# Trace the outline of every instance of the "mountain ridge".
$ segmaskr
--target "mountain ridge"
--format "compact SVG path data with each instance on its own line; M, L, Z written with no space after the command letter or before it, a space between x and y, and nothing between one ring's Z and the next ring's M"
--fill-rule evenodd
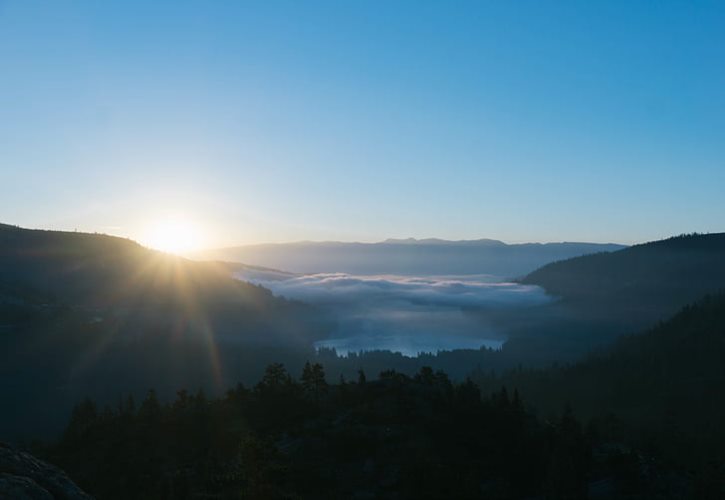
M636 245L614 252L580 256L547 264L527 275L519 282L541 286L550 293L571 301L594 301L606 297L622 301L661 301L668 296L679 307L699 299L706 294L717 292L725 283L725 233L714 233L704 234L692 233Z
M632 245L628 245L612 242L569 241L569 240L541 242L534 241L511 243L492 238L482 238L454 240L433 237L419 238L410 237L404 238L397 238L391 237L383 240L370 242L362 241L322 240L304 240L277 242L267 242L243 244L209 248L187 253L192 256L205 253L255 247L268 247L301 245L320 246L324 245L359 246L406 245L458 245L505 246L509 247L530 246L571 245L612 246L614 247L625 248Z
M409 239L390 239L375 243L320 242L272 243L229 247L195 253L189 256L197 259L236 262L300 273L342 272L352 274L452 275L489 274L508 278L512 278L524 275L547 263L566 258L596 252L615 251L626 247L616 244L580 243L575 242L507 244L498 240L487 239L452 241L430 238L419 240Z

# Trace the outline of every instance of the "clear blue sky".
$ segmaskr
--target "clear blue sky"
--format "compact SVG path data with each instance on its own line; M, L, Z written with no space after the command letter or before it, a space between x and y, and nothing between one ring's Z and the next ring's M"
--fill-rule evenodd
M467 2L418 1L246 2L45 2L0 0L0 220L25 226L100 231L138 238L148 221L169 216L188 218L204 228L206 246L307 239L376 240L390 237L497 238L509 241L642 241L687 231L725 231L725 3L689 1Z

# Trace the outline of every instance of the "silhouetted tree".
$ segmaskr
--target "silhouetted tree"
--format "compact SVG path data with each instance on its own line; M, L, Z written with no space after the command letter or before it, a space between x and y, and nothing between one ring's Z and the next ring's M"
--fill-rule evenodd
M313 397L314 401L319 401L320 396L327 391L327 384L325 380L325 374L322 365L318 363L311 364L306 362L300 379L303 390L307 395Z
M289 387L292 383L291 377L282 363L273 363L267 367L263 378L256 387L258 391L264 392L267 391L279 391Z
M156 393L155 389L150 389L148 392L146 397L143 401L139 409L139 417L143 419L154 419L158 417L160 413L161 408Z

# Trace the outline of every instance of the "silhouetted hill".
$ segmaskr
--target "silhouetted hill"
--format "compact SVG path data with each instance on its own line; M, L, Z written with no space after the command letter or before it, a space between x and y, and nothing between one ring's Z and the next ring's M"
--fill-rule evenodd
M573 258L546 265L523 278L520 282L540 286L560 300L531 310L525 315L503 317L502 323L510 336L506 348L510 356L518 357L523 363L544 364L557 360L575 360L590 351L608 345L620 335L641 331L669 318L686 305L725 288L725 234L692 234L634 246L610 253L600 253Z
M725 432L721 424L725 419L725 328L725 294L719 293L686 307L669 320L641 334L621 337L612 348L571 366L544 370L515 370L501 377L491 376L481 372L473 377L485 391L497 390L502 384L519 390L524 398L546 414L559 411L568 402L579 417L606 419L613 415L624 427L642 443L663 448L674 460L691 463L706 457L721 457L721 451L725 446ZM686 239L675 239L662 246L688 247Z
M533 243L509 245L496 240L449 241L431 238L419 240L410 239L391 239L378 243L309 242L252 245L205 251L194 256L205 259L241 262L302 273L343 272L353 274L392 274L413 275L488 274L512 278L523 275L549 262L596 252L620 250L624 246L613 244L572 243Z
M630 247L616 252L588 255L549 264L525 277L522 283L535 284L544 287L549 293L562 297L569 303L586 303L588 307L599 308L615 315L627 310L629 314L636 311L650 318L658 319L669 316L684 305L725 287L725 233L703 235L697 234L680 236Z
M0 440L29 429L37 433L61 425L72 403L79 395L92 394L107 401L120 397L120 390L145 391L151 380L163 390L185 385L210 388L258 376L270 360L307 355L313 340L324 336L328 327L314 308L272 296L269 290L233 279L225 264L196 262L144 248L133 241L104 235L33 230L4 225L0 229L0 386L14 411L0 414ZM38 410L49 405L59 410L53 413Z
M25 229L0 224L0 284L6 288L29 289L67 304L95 307L142 307L177 306L192 301L198 304L234 304L259 308L276 302L265 289L231 279L227 268L217 263L194 262L183 258L148 249L131 240L106 235Z

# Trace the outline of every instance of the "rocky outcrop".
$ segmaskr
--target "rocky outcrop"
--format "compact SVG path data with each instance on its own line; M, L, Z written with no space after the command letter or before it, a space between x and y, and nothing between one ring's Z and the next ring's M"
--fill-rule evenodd
M30 454L13 448L0 442L0 498L36 500L89 500L93 498L84 492L59 468L42 461Z

